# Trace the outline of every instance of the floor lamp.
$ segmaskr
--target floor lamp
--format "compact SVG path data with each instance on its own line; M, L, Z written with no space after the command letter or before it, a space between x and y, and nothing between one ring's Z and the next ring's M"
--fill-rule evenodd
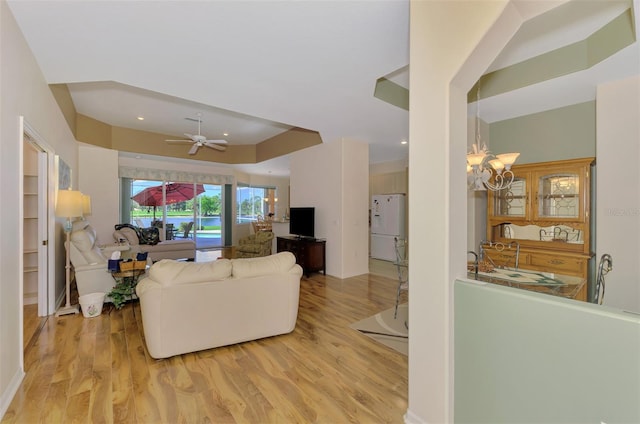
M70 300L70 235L72 228L72 219L83 215L83 200L81 191L69 190L58 190L56 208L56 216L66 218L64 229L66 238L65 241L66 263L65 269L66 271L66 302L65 306L60 308L54 315L57 316L80 313L77 305L71 305Z

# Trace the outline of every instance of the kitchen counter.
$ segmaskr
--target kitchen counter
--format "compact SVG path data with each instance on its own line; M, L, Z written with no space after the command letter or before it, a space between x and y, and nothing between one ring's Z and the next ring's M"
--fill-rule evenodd
M499 269L497 268L490 272L478 272L477 280L480 281L512 287L579 300L586 301L586 280L580 277L545 273L534 271L520 269L516 270L510 269ZM476 279L474 272L469 272L467 276L471 279Z

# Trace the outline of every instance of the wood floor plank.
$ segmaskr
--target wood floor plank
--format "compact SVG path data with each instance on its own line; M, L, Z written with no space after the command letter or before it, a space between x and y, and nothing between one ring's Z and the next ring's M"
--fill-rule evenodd
M209 423L232 424L237 422L228 408L228 404L218 391L214 390L207 390L202 392L198 393L197 397L199 403L198 410L200 414L200 418L198 422Z
M89 417L90 391L83 391L69 397L65 413L65 416L62 422L70 424L88 423Z
M278 405L278 412L284 415L288 422L315 422L317 419L317 413L315 409L310 406L310 400L307 394L299 391L295 383L288 380L282 371L271 367L267 369L260 367L261 362L245 357L237 361L238 364L256 387L271 405Z
M63 422L65 416L66 406L69 395L68 390L69 384L68 380L59 381L51 383L46 400L43 403L41 407L41 415L40 422L49 423L58 423Z
M92 388L90 398L90 422L95 423L109 423L113 421L113 390L112 375L111 335L109 330L108 319L104 316L93 318L99 325L96 330L95 349L95 358L93 362Z
M236 359L239 355L234 354L234 346L222 348L219 354L215 354L215 360L212 364L214 371L214 387L221 393L223 393L225 398L230 400L229 406L229 410L236 420L240 422L272 422L272 417L276 412L264 395L247 375L238 363Z
M69 388L71 396L84 392L91 391L93 379L93 361L95 357L96 345L96 336L95 332L82 332L76 347L76 355L72 360L75 364Z
M294 331L289 334L157 360L150 357L145 345L140 307L137 301L129 302L119 311L107 304L100 317L85 318L81 315L48 318L25 353L26 375L1 423L183 423L373 423L402 423L407 406L408 380L408 358L352 329L348 325L394 306L397 281L382 276L367 274L347 279L339 279L314 273L301 281L298 319Z
M135 422L135 409L133 387L131 372L124 332L112 333L109 334L110 343L111 361L112 412L114 422Z
M77 357L78 351L78 344L82 338L81 335L83 321L74 318L76 316L64 316L56 318L60 335L66 332L66 337L62 345L56 345L59 347L58 351L60 355L53 381L57 381L70 380L76 373L78 365Z

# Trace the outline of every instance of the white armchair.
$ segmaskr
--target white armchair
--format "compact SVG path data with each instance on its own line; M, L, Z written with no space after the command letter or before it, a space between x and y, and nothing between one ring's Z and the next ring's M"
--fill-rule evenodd
M116 246L112 249L101 249L96 243L96 232L91 226L88 221L75 221L73 225L72 231L70 235L70 260L75 272L75 276L78 292L80 296L96 292L109 293L115 284L115 280L107 268L109 258L113 250L120 250L123 248Z

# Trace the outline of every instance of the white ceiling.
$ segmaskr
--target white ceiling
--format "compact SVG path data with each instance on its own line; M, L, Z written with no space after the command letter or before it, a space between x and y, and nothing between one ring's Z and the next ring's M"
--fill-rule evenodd
M408 112L373 97L376 80L384 75L408 88L409 2L405 0L355 1L166 1L7 1L36 58L48 83L68 83L77 111L112 125L179 136L185 132L194 133L198 127L183 118L203 114L202 133L210 138L220 138L225 131L230 144L254 143L295 126L318 131L326 144L347 137L370 143L370 163L407 159L408 147L399 143L408 137ZM489 70L500 68L584 38L630 4L628 0L572 1L534 2L516 1L524 16L536 14L530 10L563 5L526 22ZM596 83L638 72L639 57L637 43L588 71L496 96L482 102L482 118L488 122L594 99ZM238 168L256 173L288 175L288 159L283 158Z
M480 101L480 115L485 122L490 123L557 108L594 100L596 96L596 87L600 84L640 74L640 45L637 41L607 59L588 69L531 85ZM575 0L562 2L558 7L532 18L524 23L487 70L491 72L585 39L630 7L636 7L636 34L638 34L638 0ZM469 105L470 114L475 114L475 102ZM523 1L518 5L529 5L534 2Z
M78 112L113 125L178 135L194 131L193 123L183 119L203 111L203 134L212 137L228 130L228 143L249 143L245 128L234 126L226 116L222 124L210 108L223 109L279 123L267 126L271 132L282 124L318 131L326 144L344 137L369 142L372 162L406 158L408 148L398 143L408 137L408 112L373 97L376 79L408 64L408 1L398 1L50 1L46 2L8 1L9 5L33 52L48 83L68 83ZM137 121L137 115L145 116L145 121ZM105 81L119 84L93 84ZM263 120L255 131L262 131Z

